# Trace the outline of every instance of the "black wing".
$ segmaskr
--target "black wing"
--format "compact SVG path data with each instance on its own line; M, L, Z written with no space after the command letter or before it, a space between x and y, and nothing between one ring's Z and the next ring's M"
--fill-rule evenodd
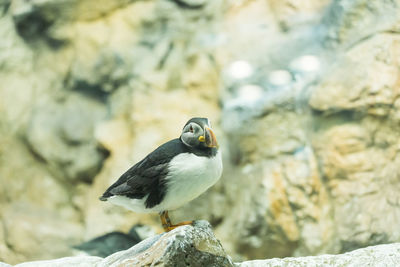
M178 154L186 152L186 146L178 139L174 139L162 145L155 150L139 162L126 171L114 184L109 187L100 199L104 201L111 196L120 195L135 199L140 199L148 195L145 204L146 208L152 208L162 201L166 193L166 178L168 171L169 162Z

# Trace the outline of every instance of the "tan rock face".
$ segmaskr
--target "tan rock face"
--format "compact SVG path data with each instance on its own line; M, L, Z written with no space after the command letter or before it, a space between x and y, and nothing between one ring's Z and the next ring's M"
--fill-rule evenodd
M400 40L396 35L390 34L377 34L374 37L347 51L338 66L333 68L327 76L313 92L310 99L310 104L313 109L320 111L354 110L367 113L378 116L387 116L399 94L398 65L399 67L398 55ZM379 78L375 73L380 72Z
M387 222L397 217L399 213L399 207L389 203L397 203L392 190L397 190L398 185L395 181L399 173L396 166L398 159L398 125L392 115L396 109L395 103L399 96L397 51L399 42L397 36L386 34L379 34L348 51L345 55L343 60L332 72L313 93L310 100L310 104L315 110L334 114L328 115L321 115L326 124L322 124L314 141L316 152L320 160L323 174L326 180L335 208L335 218L339 242L342 244L342 251L367 243L391 242L398 239L398 230ZM347 78L351 67L351 77L360 77L357 79ZM329 120L337 120L336 124L329 125ZM340 77L335 75L339 72L343 73Z
M301 26L311 21L320 19L326 8L330 3L331 1L327 0L321 1L309 0L298 2L300 1L290 0L279 1L273 0L274 1L269 1L275 15L279 23L283 30L289 30L295 27Z
M330 5L327 9L326 14L322 19L321 26L325 28L324 39L323 44L329 47L344 48L348 48L353 45L363 41L364 38L370 37L380 32L384 32L388 30L396 29L399 21L398 10L398 1L391 1L345 0L343 1L332 1Z
M190 10L168 1L117 1L100 3L91 1L68 1L63 3L48 1L13 1L12 5L1 3L1 30L3 38L0 42L0 75L3 81L0 87L0 135L0 208L1 212L0 259L12 263L33 259L43 259L72 254L71 247L85 240L116 229L127 230L135 223L149 224L160 230L159 220L156 215L138 215L100 202L97 197L128 168L166 140L178 137L184 123L192 116L207 116L216 122L218 118L218 69L212 57L214 23L222 12L221 1L185 3L196 10Z
M194 116L204 116L212 119L224 156L224 174L220 182L193 202L172 213L173 220L206 219L213 224L217 235L230 255L242 259L341 252L373 244L399 241L399 148L400 132L399 39L397 35L399 11L396 1L312 1L166 1L84 1L0 1L0 55L0 260L10 263L72 255L71 246L113 230L127 231L134 223L145 223L160 231L158 215L153 214L139 215L98 201L98 196L128 168L165 141L178 137L185 121Z

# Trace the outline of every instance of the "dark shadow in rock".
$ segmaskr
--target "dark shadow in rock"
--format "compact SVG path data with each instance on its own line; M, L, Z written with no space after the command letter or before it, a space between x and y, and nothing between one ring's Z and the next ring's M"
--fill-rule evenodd
M13 16L14 21L18 34L26 40L31 41L38 37L40 35L47 31L50 26L53 23L47 20L40 14L38 12L32 11L33 12L28 12L16 15Z
M50 37L48 33L49 28L52 26L53 22L47 18L36 9L32 7L29 11L21 13L15 14L13 16L14 23L17 31L20 36L27 42L31 43L35 43L42 40L51 48L56 50L68 43L64 40L60 40Z
M11 1L2 1L4 2L0 2L0 17L1 17L7 13L11 4Z
M106 92L101 89L100 85L96 84L92 85L85 81L81 80L76 80L72 89L73 90L74 90L93 99L95 99L101 102L106 102L109 92Z
M205 6L205 3L191 3L191 1L179 0L171 0L175 3L181 8L184 9L197 9L201 8Z
M104 165L105 160L110 156L110 151L105 148L99 144L98 143L95 149L95 150L99 156L99 161L97 165L92 166L92 168L85 169L82 171L77 171L76 174L75 178L79 181L88 184L92 184L94 181L95 176L99 173L100 173Z
M142 239L136 231L136 227L139 225L135 225L128 233L124 233L116 231L98 237L83 243L74 247L74 248L85 252L92 256L106 257L116 252L128 249L142 241Z
M340 241L341 246L340 253L344 253L352 251L357 249L364 248L368 246L372 246L384 244L391 243L390 239L386 233L372 233L368 241L367 242L343 240Z

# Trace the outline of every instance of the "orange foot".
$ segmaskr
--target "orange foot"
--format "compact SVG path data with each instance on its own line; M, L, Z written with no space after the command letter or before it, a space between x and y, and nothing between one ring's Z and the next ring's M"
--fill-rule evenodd
M160 216L163 228L164 228L165 232L168 232L180 226L186 225L190 225L194 222L192 221L186 221L173 225L175 224L172 224L170 219L168 215L168 211L164 211L160 213Z
M168 232L180 226L186 225L190 225L194 222L192 221L186 221L173 225L163 225L163 227L166 233L167 232Z

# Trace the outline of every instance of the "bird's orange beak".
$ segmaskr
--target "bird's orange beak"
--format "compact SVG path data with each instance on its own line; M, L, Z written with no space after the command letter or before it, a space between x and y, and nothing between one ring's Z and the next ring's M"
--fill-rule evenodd
M218 145L215 134L214 133L210 127L205 126L205 131L204 135L205 139L205 143L207 147L211 147L213 148L218 147Z

